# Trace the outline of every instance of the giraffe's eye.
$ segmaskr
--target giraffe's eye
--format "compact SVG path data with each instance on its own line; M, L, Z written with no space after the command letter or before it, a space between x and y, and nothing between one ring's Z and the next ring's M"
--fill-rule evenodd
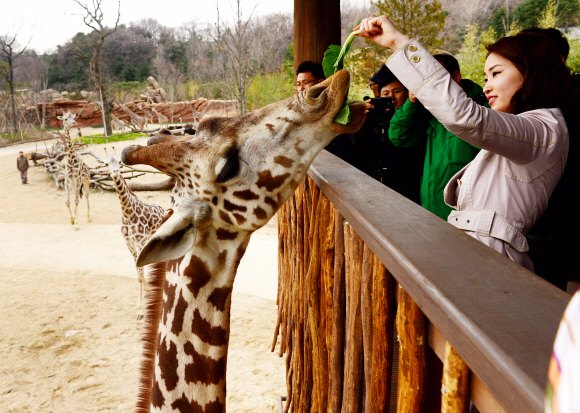
M239 149L233 146L226 155L224 165L218 175L216 179L216 183L224 183L228 181L237 176L240 170Z

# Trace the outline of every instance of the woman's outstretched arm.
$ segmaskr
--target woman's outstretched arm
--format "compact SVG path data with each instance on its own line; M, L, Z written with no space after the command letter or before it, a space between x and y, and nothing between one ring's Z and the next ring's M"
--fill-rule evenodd
M361 36L366 37L385 47L396 50L386 64L400 80L447 129L461 139L476 146L501 155L518 164L529 163L546 152L562 150L561 145L556 145L559 139L567 134L565 123L557 120L561 115L558 111L538 110L516 115L500 112L482 107L469 99L461 87L452 80L448 72L417 42L399 32L385 16L363 19L360 26Z

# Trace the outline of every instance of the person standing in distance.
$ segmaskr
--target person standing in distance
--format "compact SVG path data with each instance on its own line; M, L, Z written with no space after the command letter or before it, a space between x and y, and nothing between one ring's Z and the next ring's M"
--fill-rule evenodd
M17 168L20 172L22 183L23 184L28 184L27 177L27 173L29 166L28 159L24 156L23 151L19 151L19 156L17 159Z

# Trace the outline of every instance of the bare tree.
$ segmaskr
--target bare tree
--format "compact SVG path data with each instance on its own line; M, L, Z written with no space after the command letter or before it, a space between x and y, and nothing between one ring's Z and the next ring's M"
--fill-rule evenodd
M6 72L6 80L9 85L10 99L10 104L12 115L12 127L15 133L19 131L18 119L16 111L14 88L14 70L17 64L18 59L22 56L27 49L32 39L32 35L24 47L20 46L17 40L22 24L16 24L11 26L6 34L0 35L0 58L5 61L8 66Z
M246 113L246 93L257 74L266 67L279 45L280 38L285 26L289 25L290 19L281 14L272 15L258 19L253 18L256 7L252 10L248 17L244 17L242 6L242 0L236 0L234 4L234 20L229 24L222 24L219 19L219 12L216 28L212 35L223 61L215 67L219 73L220 77L216 79L221 85L227 95L238 101L239 108L242 115ZM276 21L276 25L268 24L272 21Z
M90 76L96 92L98 93L102 103L104 122L104 132L107 137L112 130L111 124L113 104L113 100L108 89L105 84L104 78L100 66L100 56L103 45L108 36L109 36L117 30L120 18L120 0L118 0L118 5L117 18L113 28L108 28L103 24L104 16L102 8L104 0L91 0L91 4L82 3L78 0L74 0L83 10L83 14L81 14L84 24L93 30L92 36L93 42L91 46L93 50L92 56L84 54L78 49L75 53L80 57L89 60L90 64Z

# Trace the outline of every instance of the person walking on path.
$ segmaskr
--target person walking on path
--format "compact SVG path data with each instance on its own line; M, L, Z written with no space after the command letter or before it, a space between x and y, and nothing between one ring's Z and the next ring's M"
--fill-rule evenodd
M22 184L28 184L27 177L27 173L29 166L28 160L24 155L22 151L20 151L19 154L20 155L17 159L17 168L20 172L21 176Z

